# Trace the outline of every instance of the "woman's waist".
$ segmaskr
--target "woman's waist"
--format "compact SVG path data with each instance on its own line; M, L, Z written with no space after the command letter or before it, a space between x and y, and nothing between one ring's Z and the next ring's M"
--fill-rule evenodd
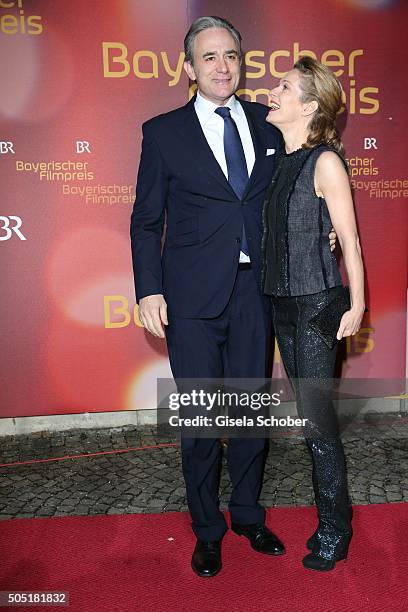
M338 267L337 259L335 255L331 250L328 236L316 235L301 235L298 233L278 235L275 240L270 241L270 248L266 250L265 255L268 260L268 265L283 266L287 269L288 265L294 266L306 274L315 269L319 270L322 266L330 266Z
M292 301L296 300L298 304L311 305L318 303L323 299L330 298L330 300L337 296L343 288L343 285L341 279L337 284L331 285L329 287L315 291L314 289L309 292L304 291L300 293L294 292L287 292L283 289L277 289L276 292L270 294L271 299L278 303L284 304L287 301Z
M296 257L286 256L281 259L268 261L265 288L267 294L281 296L308 295L336 287L342 284L341 276L336 259L332 253L327 258L320 254L309 254Z

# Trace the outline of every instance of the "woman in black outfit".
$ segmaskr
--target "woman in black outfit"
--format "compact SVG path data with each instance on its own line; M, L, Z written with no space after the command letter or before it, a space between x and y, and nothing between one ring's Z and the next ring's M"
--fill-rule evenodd
M330 251L328 232L334 227L343 255L349 281L352 307L342 316L336 339L355 334L359 330L364 311L364 273L351 193L341 140L335 125L336 115L342 106L341 85L329 69L310 57L302 57L270 93L270 111L266 120L279 128L284 138L285 149L281 156L265 202L263 247L264 259L264 292L272 297L274 327L284 366L295 390L299 415L307 420L304 432L313 463L313 484L319 521L317 530L306 544L311 551L302 561L306 568L323 571L334 569L337 561L346 558L351 535L351 508L348 495L344 453L330 396L338 343L331 349L307 323L342 291L342 283L335 256Z

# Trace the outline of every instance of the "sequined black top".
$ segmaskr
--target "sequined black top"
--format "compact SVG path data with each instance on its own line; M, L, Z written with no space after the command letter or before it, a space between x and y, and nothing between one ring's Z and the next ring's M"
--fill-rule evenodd
M328 235L332 225L325 200L315 194L314 181L315 164L322 151L334 150L324 144L311 149L299 149L289 154L281 153L275 174L268 190L265 202L263 218L264 226L263 244L264 268L263 278L264 282L264 292L269 295L284 296L309 295L342 284L341 278L335 256L330 250Z

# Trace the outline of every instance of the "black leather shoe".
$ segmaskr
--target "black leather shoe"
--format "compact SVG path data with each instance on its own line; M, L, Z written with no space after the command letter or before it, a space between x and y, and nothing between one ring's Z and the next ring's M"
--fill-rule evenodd
M197 540L197 542L192 556L191 567L196 574L201 577L213 577L222 569L221 556L221 540L208 542Z
M231 528L238 535L247 537L251 543L251 547L258 552L270 555L280 555L284 554L285 550L284 546L277 536L270 531L264 524L258 523L247 525L232 523Z
M324 558L319 555L312 552L305 556L302 562L305 568L320 571L329 571L335 568L337 562L341 560L346 560L347 556L347 552L336 555L329 559Z
M305 568L319 571L329 571L334 569L338 561L345 560L347 559L348 550L351 536L345 536L341 538L330 557L323 557L321 554L320 543L316 533L308 540L308 544L314 537L312 552L305 556L303 560L303 565Z

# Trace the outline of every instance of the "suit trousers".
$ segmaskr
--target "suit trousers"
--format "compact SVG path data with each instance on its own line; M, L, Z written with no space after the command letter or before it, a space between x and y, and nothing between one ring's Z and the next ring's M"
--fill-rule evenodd
M226 307L219 316L209 319L191 319L174 317L169 311L169 323L166 334L171 369L175 379L224 378L264 378L266 373L266 362L269 343L270 319L267 300L261 294L250 266L239 265L232 293ZM219 438L197 438L185 437L182 433L181 444L183 473L185 481L188 504L192 519L192 528L197 538L204 541L221 540L227 529L225 518L219 507L219 484L221 453ZM232 522L244 524L264 522L265 512L258 500L261 488L265 454L265 438L239 438L231 437L228 446L228 467L232 485L232 492L229 505Z
M335 287L315 294L292 297L272 297L272 304L274 328L284 366L294 388L299 416L307 421L304 430L307 445L311 454L313 467L312 477L316 504L319 518L318 536L323 556L327 553L328 557L341 537L351 535L351 508L348 495L345 458L342 443L339 435L337 419L332 402L332 391L337 349L337 342L331 350L308 325L309 320L336 296L342 287Z

